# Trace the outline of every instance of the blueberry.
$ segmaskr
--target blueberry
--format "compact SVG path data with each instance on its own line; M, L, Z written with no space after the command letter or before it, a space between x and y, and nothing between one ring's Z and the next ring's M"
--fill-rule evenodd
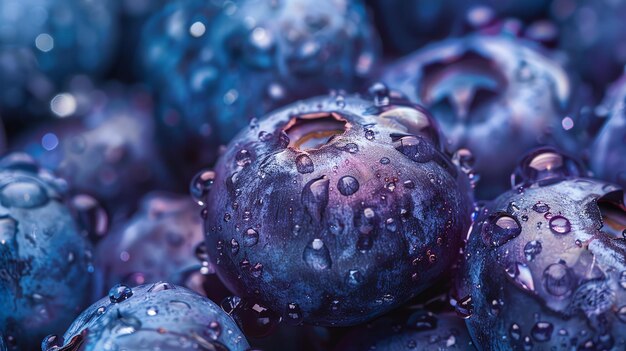
M552 17L559 28L559 47L567 53L574 69L584 80L592 85L597 95L601 95L608 84L619 77L626 62L626 54L622 48L626 45L626 29L623 25L623 19L626 14L626 3L619 1L611 2L599 1L589 2L582 0L556 2L552 8Z
M96 302L80 314L62 337L48 337L44 342L43 351L66 350L107 350L111 349L140 350L218 350L223 351L248 350L248 344L245 338L233 320L222 311L218 306L208 299L182 287L164 282L159 282L152 284L147 284L132 288L125 286L114 286L108 296ZM46 345L46 340L56 341L60 339L66 342L60 346Z
M467 148L474 154L475 160L474 170L482 177L477 189L478 198L492 198L507 188L508 175L515 169L515 161L531 148L547 143L556 143L568 148L575 148L570 132L565 130L572 127L575 121L570 117L565 118L568 105L572 103L573 85L564 70L555 62L527 42L503 36L472 35L467 37L435 43L404 58L386 68L381 79L414 101L427 107L441 124L443 130L454 148Z
M30 350L36 348L36 342L51 331L61 328L71 321L72 316L86 304L93 268L90 263L91 247L85 238L81 236L68 208L64 203L65 197L61 187L61 182L44 169L39 169L32 159L24 154L11 154L0 161L0 330L11 349Z
M351 332L336 346L335 350L340 351L383 350L387 351L422 350L430 351L447 350L471 350L475 349L462 319L452 313L435 314L425 309L417 309L407 318L400 319L396 318L384 317L374 322L358 328Z
M162 133L172 141L164 149L181 168L213 162L217 154L208 150L228 141L254 117L258 117L272 109L297 99L326 92L330 89L355 89L372 67L377 57L376 38L361 1L353 0L342 2L302 0L271 2L263 0L233 1L190 1L171 4L153 17L144 30L142 63L146 78L156 89L161 98Z
M78 92L71 99L86 100L84 106L76 106L76 114L82 118L72 118L62 119L27 134L18 141L15 148L26 151L38 160L41 164L67 179L72 191L95 195L113 215L124 215L135 206L139 197L157 185L167 186L168 172L158 154L155 139L155 127L152 118L152 99L143 89L114 85L107 89Z
M151 193L141 200L141 208L129 221L106 236L99 245L95 257L95 264L99 287L98 295L104 292L102 289L121 283L132 286L164 280L168 280L177 285L185 285L187 279L200 269L200 262L195 256L196 247L204 240L201 219L198 215L197 207L188 197L167 193Z
M403 303L432 284L454 261L469 220L471 198L467 178L443 151L438 130L428 113L420 107L384 95L385 90L374 87L372 99L341 95L317 97L289 105L268 115L251 128L246 128L232 141L215 168L215 177L201 202L206 204L205 230L208 253L219 275L234 292L243 297L253 296L288 320L293 313L299 322L323 325L351 325L369 320Z
M456 310L467 318L466 322L473 339L480 350L520 349L578 349L613 350L622 349L626 343L624 336L626 309L626 240L621 236L626 226L625 218L624 193L619 187L597 180L586 178L575 160L550 148L541 148L529 154L514 175L515 187L481 208L470 232L458 283Z
M80 74L96 76L104 72L110 64L117 36L114 15L116 6L113 1L89 1L79 0L59 1L37 0L0 0L0 21L8 30L3 30L0 36L0 86L4 87L0 93L0 114L15 121L32 115L45 116L49 110L50 102L54 104L61 89L67 88L72 78Z
M596 176L619 185L626 189L626 164L623 157L626 153L626 115L624 112L626 97L626 75L620 79L612 86L600 107L601 110L606 110L608 114L608 119L593 144L591 150L590 165Z
M436 41L451 37L459 37L475 30L485 29L487 33L493 33L495 28L501 28L505 30L512 24L517 24L511 27L521 27L520 21L528 22L547 15L549 0L534 0L521 3L513 1L483 0L456 0L440 1L418 0L411 1L395 0L368 0L374 10L376 20L386 49L391 52L405 54Z

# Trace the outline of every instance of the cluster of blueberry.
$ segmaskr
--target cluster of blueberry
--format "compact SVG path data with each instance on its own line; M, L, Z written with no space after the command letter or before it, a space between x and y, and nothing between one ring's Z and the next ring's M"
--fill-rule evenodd
M626 73L626 1L544 0L62 0L0 0L0 351L253 350L612 350L626 350Z

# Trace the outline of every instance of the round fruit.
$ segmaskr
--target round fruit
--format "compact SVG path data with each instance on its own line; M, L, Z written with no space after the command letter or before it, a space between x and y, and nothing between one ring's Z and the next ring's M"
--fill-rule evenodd
M140 197L158 184L167 184L168 173L163 162L159 157L156 140L151 97L142 89L132 89L114 85L104 92L95 89L82 95L78 92L74 94L69 94L64 98L76 101L86 100L85 106L74 106L87 111L76 111L79 116L62 119L27 134L19 141L17 149L23 150L37 159L40 163L66 179L72 191L90 194L98 198L113 216L125 215L133 209ZM61 111L69 105L60 104Z
M619 185L626 189L626 115L625 111L626 91L626 76L624 76L612 86L601 106L608 111L607 120L592 146L590 161L591 168L597 177Z
M514 177L516 186L481 209L470 233L459 285L457 309L466 315L468 328L479 349L486 350L525 349L576 350L622 350L626 345L626 237L626 210L623 191L617 187L601 181L584 178L576 162L552 149L539 149L526 157Z
M51 335L43 339L42 346L43 351L78 350L88 351L105 350L130 350L141 351L145 350L178 351L206 350L227 351L248 350L249 346L245 338L232 319L210 300L187 289L164 282L160 282L131 288L124 285L117 285L111 288L107 297L96 302L80 314L62 337Z
M225 1L180 1L166 7L150 21L144 32L143 45L145 54L142 60L147 79L155 88L161 99L160 121L163 134L170 140L163 151L183 169L196 171L198 166L214 162L217 157L217 146L227 142L254 117L258 117L275 108L300 98L327 93L329 89L355 89L370 71L377 57L377 41L361 0L319 1L308 0L274 1L259 0Z
M414 101L427 107L438 121L453 148L468 148L475 155L475 170L481 177L477 190L479 198L493 198L507 188L508 178L520 157L534 147L547 143L557 143L569 147L574 120L565 114L572 95L572 85L565 71L554 61L528 43L505 36L472 35L464 38L448 40L430 45L390 65L383 74L382 80Z
M0 333L4 336L10 350L33 350L41 338L52 331L64 328L87 303L93 268L90 263L91 247L85 238L81 236L69 209L64 202L63 183L45 170L39 169L32 159L24 154L12 154L0 160Z
M118 283L132 286L166 280L182 286L191 275L200 270L201 263L195 255L196 248L203 240L202 220L198 215L197 206L186 196L164 193L149 193L141 202L140 210L129 221L106 236L98 246L95 257L96 276L98 277L98 295L106 291L104 289Z
M311 323L323 325L352 325L369 320L396 307L431 285L455 261L462 238L468 226L471 201L468 179L443 151L438 130L425 110L404 101L390 99L382 85L372 87L373 100L352 96L323 96L302 101L273 112L244 130L231 143L213 172L202 172L196 177L193 188L206 206L205 232L208 251L219 275L231 289L241 296L259 299L291 323Z

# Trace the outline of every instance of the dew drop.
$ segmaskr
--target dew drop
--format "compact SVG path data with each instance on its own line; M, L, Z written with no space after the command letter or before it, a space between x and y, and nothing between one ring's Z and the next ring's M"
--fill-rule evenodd
M340 178L337 184L337 188L342 195L347 196L351 195L355 193L359 190L360 185L359 183L354 177L350 176L342 176L344 177Z
M482 237L484 244L493 247L498 247L517 237L521 233L521 229L520 225L514 217L504 212L499 212L490 216L482 225Z
M519 262L509 265L505 270L507 274L512 280L514 284L523 289L529 291L535 291L534 283L531 270L528 266Z
M121 284L118 284L114 286L109 290L108 296L111 303L119 303L126 300L132 296L133 294L132 289L126 286Z
M382 157L384 158L381 158L379 162L384 165L386 165L390 163L390 159L386 157Z
M244 233L243 237L245 238L243 240L244 246L249 247L253 246L257 244L259 239L259 232L252 228L248 228Z
M571 292L575 284L575 278L569 268L565 264L560 262L560 263L551 264L545 269L543 275L544 285L547 292L554 296L564 296Z
M473 308L472 297L469 295L462 298L457 301L451 301L456 312L461 318L466 319L470 318L473 313Z
M352 286L357 286L361 284L363 279L362 275L359 270L354 269L350 270L349 269L346 279L347 284L351 285Z
M431 143L427 140L420 136L407 135L403 136L396 136L392 135L392 139L394 144L394 148L413 161L423 163L430 161L434 158L435 151Z
M316 238L311 241L305 248L303 254L303 259L308 266L313 269L318 270L323 270L331 268L332 263L329 251L327 247L321 239Z
M535 256L541 253L542 249L542 246L540 241L535 240L527 243L524 248L524 253L527 260L530 261L534 260Z
M376 82L368 90L369 94L374 97L374 104L377 106L383 106L388 105L390 101L389 98L389 90L386 85L380 82Z
M571 230L571 225L568 219L562 216L558 215L557 215L550 218L549 225L552 232L556 234L566 234L570 232Z
M533 326L531 330L531 335L535 341L540 342L545 342L550 340L554 329L553 325L551 323L539 321Z
M519 325L515 323L514 323L510 326L509 331L509 333L510 337L514 340L520 340L521 336L521 329Z
M302 174L312 173L314 170L314 165L312 160L308 155L304 154L301 154L296 157L296 167L298 172Z
M149 316L156 316L158 313L158 308L156 306L152 306L147 308L146 313Z
M537 203L533 205L532 209L536 212L541 213L545 213L549 211L550 209L550 207L546 204L542 202L537 202Z
M0 202L3 206L8 207L22 208L26 209L40 207L46 204L49 200L48 195L43 187L34 181L25 179L17 180L3 186L0 190Z
M252 157L249 151L245 149L241 149L235 156L235 160L238 166L240 167L244 167L248 165L252 162Z
M192 197L198 204L203 205L210 190L215 180L216 175L214 171L208 170L202 170L195 175L192 180L190 184L190 193Z
M329 179L325 176L312 180L306 184L302 192L301 199L309 215L314 219L320 221L328 203Z

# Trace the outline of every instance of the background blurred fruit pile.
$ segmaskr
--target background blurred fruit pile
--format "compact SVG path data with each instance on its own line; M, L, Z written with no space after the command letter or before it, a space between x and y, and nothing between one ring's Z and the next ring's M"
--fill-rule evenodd
M0 0L0 351L27 350L502 350L626 350L626 179L626 0Z

